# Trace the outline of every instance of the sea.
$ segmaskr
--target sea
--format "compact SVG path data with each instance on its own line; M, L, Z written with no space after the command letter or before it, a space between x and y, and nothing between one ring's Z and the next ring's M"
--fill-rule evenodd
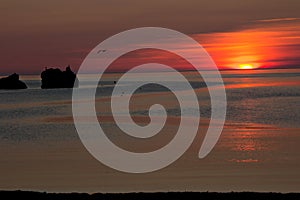
M41 80L39 75L23 75L19 78L27 84L28 90L0 90L0 190L24 190L66 192L119 192L162 191L260 191L283 192L300 192L300 69L259 69L257 70L231 70L221 71L226 91L227 103L226 121L221 137L212 152L205 158L201 160L196 156L201 144L196 141L183 157L169 166L159 171L145 174L132 174L117 171L104 165L89 154L80 140L73 121L72 112L72 89L41 89ZM147 84L134 92L136 98L133 102L131 114L141 118L140 123L148 123L149 107L157 101L165 105L168 117L179 118L181 113L180 107L173 93L168 88L154 84ZM104 128L117 143L128 142L126 149L144 148L128 141L115 132L120 131L110 118L111 114L109 100L118 79L123 74L111 73L104 76L99 82L96 97L96 110L99 117L104 116L108 117L103 123ZM199 100L200 114L204 129L209 121L211 114L210 96L206 89L206 84L196 71L181 72L190 82ZM96 74L86 74L81 76L81 90L88 90L93 86L89 80ZM163 78L171 75L166 72L160 73L148 72L136 74L137 78L153 76ZM197 113L192 108L185 108L187 114L191 117L196 117ZM165 129L166 135L176 124L176 120L169 123L170 129ZM161 143L153 141L148 145ZM215 80L209 80L213 86ZM128 87L125 83L122 87ZM205 134L203 130L200 134ZM157 115L161 114L158 110Z

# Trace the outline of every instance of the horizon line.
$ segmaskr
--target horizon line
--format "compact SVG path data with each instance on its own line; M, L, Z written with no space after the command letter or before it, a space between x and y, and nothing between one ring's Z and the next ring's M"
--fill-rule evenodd
M217 69L220 71L241 71L264 70L283 69L300 69L300 66L287 66L269 67L263 67L265 66L251 69L242 69L234 68L224 67ZM6 73L0 73L1 78L2 77L5 76L9 76L15 73L21 76L23 75L30 76L30 75L34 76L41 75L42 71L39 73L24 73L12 72L8 74ZM121 70L117 71L113 71L105 72L105 73L109 74L126 73L126 71L122 71ZM195 69L185 69L187 70L181 69L183 70L176 70L179 72L189 72L198 71ZM168 71L146 71L141 73L152 73L157 72L161 73L166 72L170 72ZM207 69L203 69L203 71L215 71L215 70L205 68ZM62 69L59 67L50 67L47 69L52 69L50 68L57 69L55 68ZM96 72L90 72L88 73L83 73L86 74L92 74ZM77 70L73 71L77 74Z

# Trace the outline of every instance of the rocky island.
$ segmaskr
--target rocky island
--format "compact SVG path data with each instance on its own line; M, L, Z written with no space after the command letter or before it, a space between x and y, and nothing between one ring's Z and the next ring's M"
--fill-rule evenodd
M61 88L73 88L76 79L76 75L71 69L69 65L64 72L57 68L44 69L46 70L41 73L42 83L41 87L42 89Z
M3 78L0 79L0 89L10 90L21 89L27 89L27 85L23 82L19 80L19 75L15 73L7 77Z

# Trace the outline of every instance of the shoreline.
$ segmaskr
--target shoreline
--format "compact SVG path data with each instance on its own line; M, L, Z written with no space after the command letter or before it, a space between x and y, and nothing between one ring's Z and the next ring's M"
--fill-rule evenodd
M92 199L107 199L105 200L114 199L114 200L121 199L128 199L132 200L137 199L173 199L193 198L206 199L245 199L243 200L252 199L270 199L268 200L277 199L300 199L300 193L284 193L262 192L228 192L224 193L214 192L168 192L146 193L96 193L92 194L84 193L51 193L41 192L23 191L17 190L19 191L0 191L0 197L8 197L13 198L21 197L27 199L37 199L41 200L46 199L56 200L65 199L83 199L87 200Z

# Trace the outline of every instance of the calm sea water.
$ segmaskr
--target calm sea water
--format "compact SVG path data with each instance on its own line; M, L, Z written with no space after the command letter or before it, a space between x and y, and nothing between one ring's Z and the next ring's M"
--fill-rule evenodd
M241 70L239 71L226 71L222 73L226 88L228 102L227 121L231 122L250 123L255 123L273 125L281 127L300 127L300 70L265 70L245 71ZM44 90L40 89L40 80L39 76L23 76L22 78L30 88L28 90L8 91L0 91L0 131L0 137L8 139L29 139L33 137L55 136L59 130L74 130L73 125L60 123L56 124L44 122L42 119L49 117L72 116L71 105L72 89L58 89ZM115 76L112 74L102 81L97 94L97 98L104 97L110 95L114 85ZM208 118L210 115L209 95L201 96L200 102L201 116ZM165 88L154 85L149 85L138 91L140 93L157 93L166 91ZM196 82L198 76L193 72L189 72L185 75L191 78L191 82L194 88L200 88L206 85L202 82ZM181 114L178 107L173 107L168 109L168 114L176 116ZM136 110L133 114L142 115L148 115L148 110ZM89 75L87 75L84 84L86 88L89 88ZM194 111L187 108L188 113L193 117ZM137 76L148 76L148 74L140 74ZM167 76L167 73L159 76ZM157 76L159 74L152 74Z

